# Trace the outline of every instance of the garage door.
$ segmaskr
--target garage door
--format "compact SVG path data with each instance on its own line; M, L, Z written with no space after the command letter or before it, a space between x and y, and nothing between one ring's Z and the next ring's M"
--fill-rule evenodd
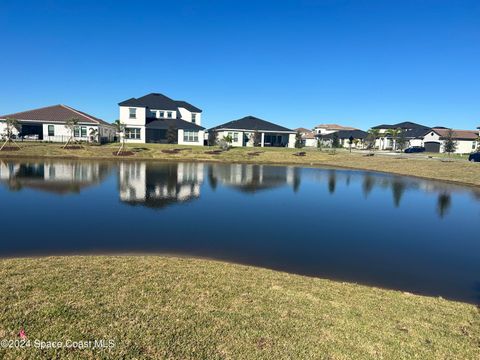
M425 150L426 152L430 152L439 153L440 151L440 143L438 142L425 142L424 144Z

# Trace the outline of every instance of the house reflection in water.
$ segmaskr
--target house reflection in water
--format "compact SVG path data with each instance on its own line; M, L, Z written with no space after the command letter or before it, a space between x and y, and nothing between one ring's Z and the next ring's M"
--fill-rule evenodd
M200 189L204 179L204 164L198 163L184 163L158 164L147 162L125 162L119 164L119 191L121 201L133 205L142 205L154 208L161 208L170 204L178 202L184 202L198 198L200 195Z
M83 188L100 183L108 174L113 167L107 163L91 162L63 161L47 162L28 161L20 163L5 161L0 161L0 182L7 185L9 190L18 191L24 188L28 188L32 189L60 194L77 193Z
M300 168L294 167L281 167L257 165L245 164L231 164L227 165L213 165L209 167L208 175L211 186L215 187L219 184L232 187L243 192L254 192L262 190L272 189L286 185L292 186L293 190L298 191L300 184Z

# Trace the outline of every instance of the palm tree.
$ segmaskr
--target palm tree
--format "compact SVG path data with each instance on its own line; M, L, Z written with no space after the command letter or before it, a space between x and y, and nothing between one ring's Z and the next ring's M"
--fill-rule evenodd
M112 124L115 126L116 130L119 135L121 145L120 146L117 152L117 155L122 154L120 153L124 150L125 142L125 124L124 124L119 120L118 119Z
M79 121L81 121L77 118L73 117L66 121L65 127L69 130L70 136L67 141L63 148L66 149L72 140L75 142L74 135L75 130L78 126Z
M368 132L367 140L369 144L368 147L372 149L373 150L375 150L376 144L376 140L380 137L380 133L379 129L377 129L371 128L373 129L369 129Z
M5 129L6 140L3 144L0 149L0 151L3 150L6 145L11 142L11 143L15 144L19 149L20 147L13 139L13 133L14 129L15 129L19 130L21 126L17 119L12 118L8 118L5 120L6 124L6 131Z
M392 138L392 150L395 151L396 151L397 144L397 140L402 130L399 128L395 128L397 129L391 129L387 130L386 134Z

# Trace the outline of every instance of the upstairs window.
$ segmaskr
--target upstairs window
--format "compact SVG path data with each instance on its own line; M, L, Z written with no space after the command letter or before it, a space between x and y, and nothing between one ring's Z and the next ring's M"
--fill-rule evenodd
M196 115L198 114L193 113L192 116L192 123L196 123Z
M168 113L167 111L167 116L168 118L172 118L172 113L170 110Z
M138 109L134 108L129 108L129 118L132 119L136 119L136 110Z

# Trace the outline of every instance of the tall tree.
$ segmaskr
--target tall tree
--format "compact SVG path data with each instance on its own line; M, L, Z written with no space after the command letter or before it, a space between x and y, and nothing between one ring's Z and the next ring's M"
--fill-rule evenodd
M337 133L336 131L334 134L333 132L332 139L332 148L334 148L335 149L340 147L340 143L338 134Z
M400 127L395 129L391 129L387 130L386 134L391 137L392 141L392 150L395 151L396 151L397 147L397 140L401 131Z
M406 132L404 129L400 129L400 131L398 135L397 144L398 149L402 151L406 148L408 141L406 137Z
M302 134L298 130L296 134L295 137L295 148L301 148L303 147L303 143Z
M457 147L457 143L455 139L455 134L453 130L451 129L449 129L444 139L444 150L449 156L456 151Z
M175 127L171 126L169 126L167 130L167 134L166 135L167 139L167 143L172 144L174 144L178 142L177 136L178 132L178 131Z
M12 143L14 144L19 148L21 147L13 140L14 130L20 131L21 126L17 119L11 118L7 118L5 121L6 125L5 132L5 137L6 139L2 146L1 145L0 151L4 149L4 148L8 143Z
M368 134L366 139L367 147L368 149L375 150L376 146L376 140L380 137L380 133L379 129L375 129L371 128L373 129L368 130Z
M63 148L67 148L70 143L73 140L75 143L74 135L75 131L78 127L79 121L81 121L77 118L73 117L66 121L65 127L69 132L70 135L66 143Z

